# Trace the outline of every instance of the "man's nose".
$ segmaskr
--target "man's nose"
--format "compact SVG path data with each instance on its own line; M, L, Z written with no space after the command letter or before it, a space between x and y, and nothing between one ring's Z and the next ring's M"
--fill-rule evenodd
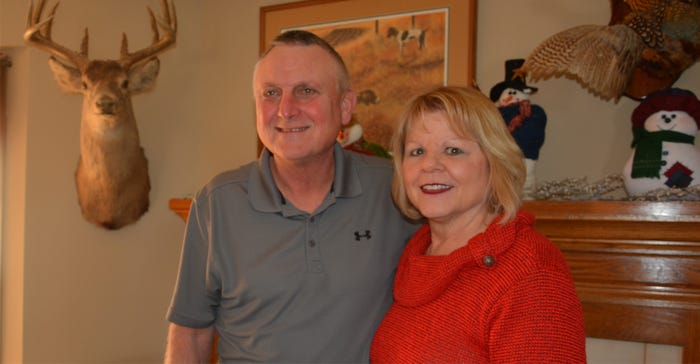
M283 119L291 119L296 115L298 111L295 97L290 93L283 93L279 103L278 110L278 116Z

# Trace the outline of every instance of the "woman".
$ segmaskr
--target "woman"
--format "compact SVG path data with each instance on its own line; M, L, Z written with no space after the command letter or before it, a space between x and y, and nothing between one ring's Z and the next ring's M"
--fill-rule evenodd
M371 350L372 362L487 363L512 362L545 363L558 362L585 363L585 334L581 308L568 267L560 251L545 237L533 228L534 216L520 209L525 175L522 153L510 135L496 107L477 90L453 87L441 87L418 97L411 102L399 121L392 148L395 166L393 197L404 214L413 219L427 218L427 222L413 237L404 251L398 267L394 289L395 301L375 334Z

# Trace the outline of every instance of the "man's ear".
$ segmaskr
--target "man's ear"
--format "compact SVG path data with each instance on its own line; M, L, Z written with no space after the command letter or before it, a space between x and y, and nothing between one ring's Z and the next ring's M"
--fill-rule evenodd
M48 61L50 69L51 69L55 79L61 89L66 92L73 93L82 93L82 80L81 82L82 75L78 69L64 63L55 57L51 56Z
M347 89L342 96L341 105L342 121L342 125L346 125L350 123L357 101L356 93L351 89Z
M132 94L149 91L154 88L159 71L159 59L154 57L147 61L139 64L130 69L128 73L129 83L129 89Z

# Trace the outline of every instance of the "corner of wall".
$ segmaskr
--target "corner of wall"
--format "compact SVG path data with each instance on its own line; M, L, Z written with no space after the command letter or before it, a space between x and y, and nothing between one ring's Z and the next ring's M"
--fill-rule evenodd
M28 69L28 52L24 49L9 49L5 51L12 58L12 67L7 70L6 126L0 151L2 160L2 204L2 228L0 238L1 258L0 303L2 304L0 314L1 343L0 350L0 363L23 363L24 345L24 277L26 177L28 93L27 91ZM6 214L10 210L13 214Z

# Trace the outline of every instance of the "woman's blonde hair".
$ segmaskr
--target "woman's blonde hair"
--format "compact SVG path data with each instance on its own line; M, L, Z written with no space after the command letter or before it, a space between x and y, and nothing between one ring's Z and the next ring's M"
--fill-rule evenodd
M442 112L453 131L458 135L472 139L478 144L485 155L489 166L489 191L487 191L487 205L491 213L504 214L501 223L507 222L514 218L521 206L523 189L526 175L522 152L513 139L501 115L495 105L482 93L472 88L443 86L418 96L411 100L400 117L392 142L392 151L394 159L394 174L392 192L394 200L403 214L412 219L419 220L423 217L416 207L409 201L403 179L402 163L405 152L405 142L408 131L427 112Z

